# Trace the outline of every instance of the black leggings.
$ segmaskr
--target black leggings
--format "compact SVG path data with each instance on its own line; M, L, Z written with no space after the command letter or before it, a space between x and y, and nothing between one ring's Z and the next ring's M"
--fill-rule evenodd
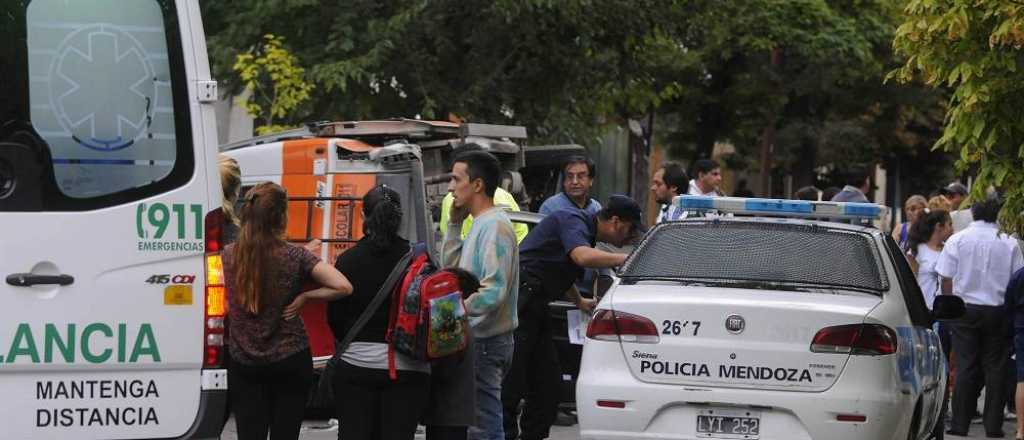
M561 380L561 369L557 350L554 344L551 312L546 300L539 298L528 301L519 312L519 324L515 332L515 344L512 365L502 387L503 417L505 435L507 439L521 438L525 440L545 439L549 437L551 425L555 422L560 402ZM519 404L521 400L525 400L521 413ZM540 288L531 288L532 292L540 292Z
M235 361L229 370L229 387L239 440L266 440L269 431L272 440L294 440L298 438L312 376L312 357L308 349L273 363L260 365L248 365Z
M426 440L466 440L468 437L468 427L462 426L452 426L426 425Z
M430 379L427 373L408 371L398 371L397 380L391 382L387 370L366 368L355 366L340 360L337 365L334 378L335 396L340 424L338 438L346 440L410 440L414 438L419 419L427 401Z

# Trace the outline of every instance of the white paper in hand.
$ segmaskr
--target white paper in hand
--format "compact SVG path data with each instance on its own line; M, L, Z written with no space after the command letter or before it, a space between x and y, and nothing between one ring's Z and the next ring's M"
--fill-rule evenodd
M590 315L578 309L574 309L566 311L567 319L568 337L571 344L579 345L583 345L586 335L587 327L591 319Z

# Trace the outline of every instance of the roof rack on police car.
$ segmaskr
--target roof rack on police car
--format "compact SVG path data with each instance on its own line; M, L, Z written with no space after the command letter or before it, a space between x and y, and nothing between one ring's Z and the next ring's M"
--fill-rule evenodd
M382 136L389 137L400 137L408 139L439 139L462 138L474 136L492 138L525 139L527 135L526 128L521 126L468 123L457 123L445 121L431 121L402 118L382 120L333 122L322 122L309 125L310 130L320 136L337 136L353 138L374 137Z
M888 207L869 203L839 202L826 202L799 200L757 198L717 197L684 195L675 197L674 202L677 209L688 212L707 212L711 211L741 215L827 219L865 219L874 220L884 218L888 212Z

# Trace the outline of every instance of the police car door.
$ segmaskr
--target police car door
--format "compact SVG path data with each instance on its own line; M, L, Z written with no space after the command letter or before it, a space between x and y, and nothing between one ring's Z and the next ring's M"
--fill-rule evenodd
M946 384L945 378L947 363L942 351L941 342L937 333L932 328L933 320L915 276L896 242L887 236L883 238L889 250L899 283L899 295L906 310L906 325L897 325L899 374L904 388L912 394L919 397L921 404L920 422L918 425L922 431L928 429L939 417L944 399ZM940 421L937 429L943 429Z
M0 9L0 165L0 290L0 414L5 438L164 438L184 435L198 418L204 350L204 215L220 202L218 181L212 179L214 157L212 105L200 105L196 90L207 87L209 75L197 3L184 0L94 1L35 0L3 3Z

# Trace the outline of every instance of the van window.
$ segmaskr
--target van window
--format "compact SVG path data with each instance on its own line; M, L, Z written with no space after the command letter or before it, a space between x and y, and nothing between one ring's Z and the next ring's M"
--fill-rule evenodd
M0 107L0 174L5 165L15 169L32 162L38 164L38 175L25 174L16 179L0 176L0 181L17 180L13 189L38 193L39 202L5 203L0 192L0 210L74 210L93 209L124 203L163 192L189 181L194 169L186 82L174 2L101 0L85 2L68 2L61 0L36 0L15 3L0 10L0 39L10 43L0 53L0 77L0 96L6 97Z

